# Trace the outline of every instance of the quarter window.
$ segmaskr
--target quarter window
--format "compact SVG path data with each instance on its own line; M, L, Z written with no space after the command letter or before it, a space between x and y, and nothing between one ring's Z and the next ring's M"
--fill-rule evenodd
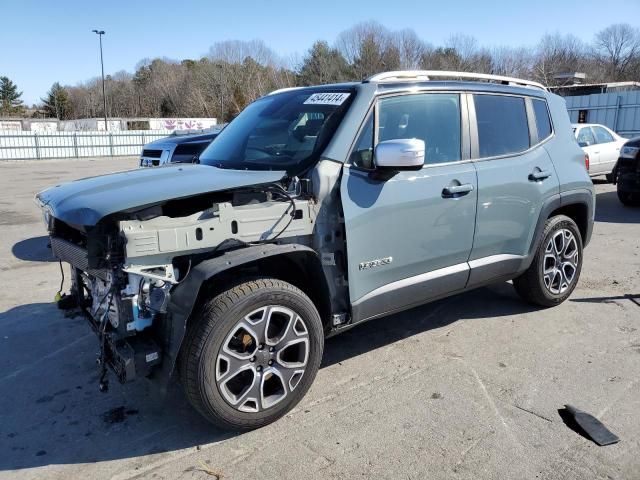
M482 94L473 94L476 113L478 133L479 151L480 157L488 157L518 153L528 149L530 145L530 141L527 117L524 98L511 96Z
M370 115L363 129L362 130L350 157L351 163L355 166L367 169L371 169L374 167L373 160L373 124L373 115Z
M440 93L430 93L428 94L413 94L383 98L379 103L378 141L415 138L425 140L425 164L436 164L461 160L461 134L460 101L458 94Z
M547 106L546 101L537 99L532 99L533 107L535 115L538 137L538 141L542 141L551 135L552 129Z
M614 139L612 135L605 129L601 127L597 126L593 126L592 128L595 134L595 138L597 143L601 144L602 143L609 143L614 141Z

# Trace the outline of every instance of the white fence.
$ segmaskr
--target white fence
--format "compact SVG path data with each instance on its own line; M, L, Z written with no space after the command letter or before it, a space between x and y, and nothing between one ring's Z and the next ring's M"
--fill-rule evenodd
M116 156L139 155L144 144L167 136L173 132L167 130L134 130L130 131L107 132L99 131L65 132L22 132L0 131L0 160L41 159L93 157L96 156Z

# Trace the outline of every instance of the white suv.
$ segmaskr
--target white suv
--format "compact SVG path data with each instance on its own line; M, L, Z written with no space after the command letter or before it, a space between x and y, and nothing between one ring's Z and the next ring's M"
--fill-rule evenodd
M606 175L608 180L611 180L610 176L619 156L620 150L623 145L628 139L622 137L603 125L595 124L574 124L572 125L577 142L589 158L588 168L590 176Z

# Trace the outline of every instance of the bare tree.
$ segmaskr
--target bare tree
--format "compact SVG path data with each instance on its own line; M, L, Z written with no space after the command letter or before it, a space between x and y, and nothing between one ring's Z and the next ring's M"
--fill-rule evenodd
M585 71L587 66L587 48L581 40L572 35L563 35L556 33L545 35L541 40L534 54L532 70L532 76L537 80L546 85L555 85L558 83L555 76L561 73Z
M213 61L225 62L231 64L241 64L249 57L259 64L265 66L270 66L279 65L279 61L276 54L261 40L242 41L240 40L228 40L213 44L209 49L208 58Z
M531 50L525 47L498 47L491 50L492 68L492 73L500 75L510 76L520 78L527 78L531 76L533 57Z
M640 30L627 24L616 24L610 26L599 32L595 35L594 46L594 50L596 58L603 67L608 77L612 80L616 81L632 79L632 74L638 74L638 66L640 54Z
M420 67L420 64L423 57L431 48L422 40L418 36L412 29L404 29L391 34L392 41L399 53L400 59L400 68L405 69L416 69Z

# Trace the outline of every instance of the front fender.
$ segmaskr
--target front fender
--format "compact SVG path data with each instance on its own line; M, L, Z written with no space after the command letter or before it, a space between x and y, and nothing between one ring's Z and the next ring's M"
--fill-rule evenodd
M163 361L160 368L157 372L157 378L160 382L163 390L167 387L175 368L176 363L186 331L188 319L192 313L203 283L224 271L270 257L300 252L317 254L312 248L299 244L262 244L229 251L217 257L205 260L195 265L185 279L172 290L165 320L164 335Z

